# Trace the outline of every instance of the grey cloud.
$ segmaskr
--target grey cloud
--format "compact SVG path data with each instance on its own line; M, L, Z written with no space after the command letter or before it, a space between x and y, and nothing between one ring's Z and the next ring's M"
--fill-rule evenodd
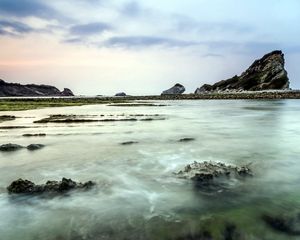
M84 42L82 38L68 38L70 39L66 39L62 42L66 43L77 44L83 44Z
M19 17L36 16L36 17L54 19L52 18L56 18L59 16L58 12L49 6L44 3L44 1L32 0L1 0L0 3L0 13L4 15Z
M70 28L70 33L73 35L92 35L101 33L105 31L111 30L112 28L113 27L108 24L100 22L95 22L93 23L84 24L80 25L76 25Z
M174 24L175 28L179 31L192 31L200 33L217 32L229 32L244 33L248 33L253 31L254 29L250 25L233 22L229 21L219 22L206 21L208 22L202 21L196 21L195 19L182 15L174 14L172 17Z
M131 2L125 3L121 10L122 13L127 16L134 17L135 17L141 14L143 10L140 5L137 2L133 1Z
M122 37L113 37L106 41L105 45L109 47L114 47L135 48L143 48L157 46L178 47L190 46L196 44L193 42L191 42L174 39L168 38L149 36L124 36Z
M0 35L5 35L16 36L35 31L34 29L27 25L20 22L12 21L0 20ZM11 31L7 30L7 28L11 29Z

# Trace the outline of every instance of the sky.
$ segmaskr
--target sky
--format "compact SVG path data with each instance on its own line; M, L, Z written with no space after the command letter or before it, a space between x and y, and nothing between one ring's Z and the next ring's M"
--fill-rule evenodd
M190 93L205 83L211 83L240 74L256 59L273 50L280 49L285 53L286 65L292 88L296 89L300 87L300 0L294 0L175 0L141 0L137 1L119 0L0 0L0 79L10 82L43 84L54 85L61 89L68 86L76 95L110 95L120 92L135 95L159 94L177 83L183 84L186 88L186 93Z

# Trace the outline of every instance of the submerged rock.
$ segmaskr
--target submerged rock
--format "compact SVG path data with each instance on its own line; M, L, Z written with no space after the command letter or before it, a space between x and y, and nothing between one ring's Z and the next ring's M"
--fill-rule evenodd
M186 88L182 85L178 83L176 85L171 88L167 90L163 91L161 95L179 95L183 93L184 93L185 89Z
M196 233L194 234L190 233L180 237L176 238L176 240L213 240L212 234L208 231L201 231L203 232Z
M122 142L121 145L129 145L138 144L138 142L136 141L128 141L126 142Z
M87 190L94 186L95 184L94 182L90 181L83 183L78 183L70 179L62 178L62 181L47 181L46 184L38 185L37 185L32 182L28 180L19 179L11 183L7 188L8 193L11 194L34 194L53 193L60 194L73 190L79 189L83 190Z
M188 137L187 138L183 138L178 141L180 142L187 142L194 141L197 139Z
M248 69L239 76L235 76L229 79L220 81L212 85L206 84L199 88L195 90L195 94L199 94L204 92L217 91L228 91L232 90L247 91L254 91L280 89L289 89L289 80L287 74L287 72L284 67L285 65L284 55L281 51L277 50L267 54L260 59L256 60Z
M196 187L205 189L206 188L208 189L213 188L210 190L216 190L228 187L228 180L236 179L248 176L252 176L252 171L246 166L239 167L230 165L227 165L223 163L217 162L203 162L199 163L197 162L192 163L194 164L190 164L185 167L184 170L178 172L176 175L181 178L188 179L192 180L195 184Z
M1 115L0 118L0 123L6 121L10 121L15 120L16 117L12 115Z
M300 214L296 215L298 216L279 216L263 215L262 218L265 223L273 229L279 232L281 232L287 234L287 235L300 236Z
M7 143L9 144L4 144L0 146L0 151L2 151L6 152L19 150L23 148L23 146L17 144Z
M42 144L31 144L27 146L27 149L31 151L39 150L40 149L46 146Z
M44 133L39 133L37 134L24 134L21 136L26 137L44 137L47 135Z

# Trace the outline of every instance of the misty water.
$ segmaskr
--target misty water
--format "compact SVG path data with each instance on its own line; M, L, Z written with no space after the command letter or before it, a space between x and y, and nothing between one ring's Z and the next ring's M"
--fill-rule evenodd
M0 127L7 126L24 126L28 128L12 129L0 129L0 144L14 143L26 146L32 143L40 143L46 145L43 149L33 152L23 149L13 152L0 152L0 240L106 239L184 239L207 230L217 239L223 239L224 225L233 223L243 239L299 239L299 236L289 236L271 229L262 219L262 214L291 215L300 214L300 123L300 102L296 100L251 101L241 100L207 101L158 101L154 103L167 105L165 106L124 107L104 105L94 105L75 107L53 108L15 112L2 112L1 116L7 114L17 116L16 120L0 123ZM220 161L224 163L236 165L250 164L254 176L243 181L234 182L230 190L208 193L196 189L190 181L178 178L174 174L193 161ZM36 196L21 196L13 199L7 192L6 187L13 181L19 178L27 179L38 184L44 183L48 180L59 180L64 177L82 182L90 180L97 182L97 186L89 191L70 192L66 195L48 198ZM115 116L119 117L133 115L158 115L162 118L152 121L69 123L56 123L40 124L32 122L46 117L51 114L70 114L109 117ZM22 137L27 133L46 133L47 137ZM177 141L186 137L195 138L195 141L184 142ZM127 141L138 141L136 145L120 145Z

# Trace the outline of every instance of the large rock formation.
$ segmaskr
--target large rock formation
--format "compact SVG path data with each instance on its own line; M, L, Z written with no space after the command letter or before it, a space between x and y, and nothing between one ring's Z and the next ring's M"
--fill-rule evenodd
M288 89L289 87L289 80L287 74L287 72L284 67L285 64L284 55L281 51L277 50L267 54L260 59L256 60L248 69L239 76L235 76L229 79L220 81L213 85L205 84L201 87L196 90L195 93L199 94L203 92L216 91L224 91L231 90L248 91L273 90Z
M161 95L177 95L181 94L185 91L185 87L182 85L178 83L176 85L171 88L167 90L163 91Z
M60 90L53 86L45 85L39 85L33 84L23 85L15 83L8 83L0 79L0 97L19 96L74 96L73 92L70 89L66 88L61 92Z

